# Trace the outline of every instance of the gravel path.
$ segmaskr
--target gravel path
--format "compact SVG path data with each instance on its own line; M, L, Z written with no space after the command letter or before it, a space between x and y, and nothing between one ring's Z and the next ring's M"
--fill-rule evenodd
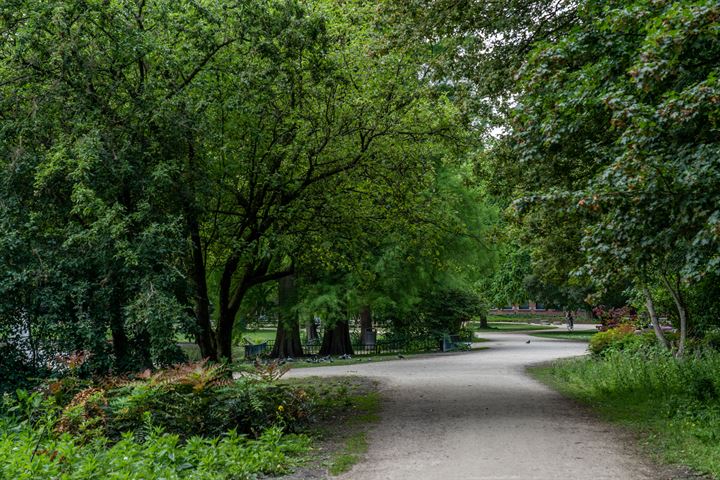
M492 340L487 350L363 364L291 370L290 376L338 375L358 375L376 378L381 382L384 401L381 421L369 434L370 447L366 459L340 478L356 480L508 480L655 479L668 478L626 448L626 442L615 430L600 422L569 401L526 375L525 365L586 353L586 344L530 337L523 334L483 333L483 337Z

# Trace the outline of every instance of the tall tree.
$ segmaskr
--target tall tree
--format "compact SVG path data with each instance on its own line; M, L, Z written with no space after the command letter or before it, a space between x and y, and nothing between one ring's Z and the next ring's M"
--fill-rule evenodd
M197 82L197 88L210 88L218 101L210 106L206 124L197 126L198 131L213 129L218 133L198 148L216 185L199 204L207 206L201 222L202 246L206 252L203 264L196 267L219 271L218 320L215 334L218 357L231 357L231 333L241 301L250 287L288 275L285 259L308 248L307 236L297 234L318 221L307 213L327 208L326 202L349 201L343 198L352 188L352 179L382 183L389 172L394 175L423 168L423 143L450 130L454 110L418 75L421 60L406 50L385 48L378 33L371 26L377 13L369 5L320 2L311 8L290 10L279 21L279 30L257 41L244 56L223 56L223 64L208 75L209 87Z
M717 274L720 239L716 230L720 192L717 125L718 109L718 6L716 2L585 2L579 3L578 14L582 20L561 42L539 44L530 56L521 81L524 94L519 96L512 134L508 137L517 164L533 172L565 170L574 181L564 184L553 175L523 200L523 217L531 219L539 211L574 218L583 259L580 270L602 284L621 277L634 280L639 291L645 292L649 311L653 310L649 286L656 285L668 290L677 312L681 334L678 353L682 354L689 316L682 293L704 276Z
M91 362L105 369L111 359L120 370L139 364L164 363L176 358L175 334L187 327L186 305L189 292L185 284L185 237L195 229L185 180L196 173L197 164L187 132L197 118L198 103L186 95L200 72L224 49L245 38L255 27L259 9L186 1L174 2L116 1L108 2L5 0L0 4L0 19L3 41L0 46L0 136L0 164L3 169L2 220L9 228L3 231L3 242L17 246L25 244L30 255L18 255L17 247L3 255L3 322L22 317L45 353L86 349L92 352ZM112 349L107 348L106 331L111 333Z

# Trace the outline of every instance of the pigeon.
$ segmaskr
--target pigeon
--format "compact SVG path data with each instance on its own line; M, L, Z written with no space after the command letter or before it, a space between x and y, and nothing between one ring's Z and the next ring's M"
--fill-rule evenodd
M531 340L528 340L524 343L529 344L531 343Z

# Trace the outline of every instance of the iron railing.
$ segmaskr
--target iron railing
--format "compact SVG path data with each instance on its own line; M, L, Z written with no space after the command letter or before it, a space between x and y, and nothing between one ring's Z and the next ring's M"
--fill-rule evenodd
M359 343L352 343L353 354L357 356L381 355L397 353L444 351L451 350L450 344L451 340L443 337L430 337L398 337L378 340L374 345L370 345ZM269 340L260 344L254 345L245 345L245 358L251 358L271 352L275 344L275 340ZM304 356L314 356L319 354L321 346L319 342L315 343L304 343L302 347Z

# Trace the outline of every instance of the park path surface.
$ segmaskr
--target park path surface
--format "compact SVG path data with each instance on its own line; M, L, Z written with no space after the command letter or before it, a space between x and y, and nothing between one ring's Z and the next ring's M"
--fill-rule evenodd
M357 375L379 379L382 386L383 406L380 421L368 435L370 447L365 459L340 478L356 480L481 480L508 480L665 479L648 463L628 449L621 435L554 391L532 379L525 372L526 365L585 354L587 344L538 338L516 333L482 333L482 337L490 339L488 350L439 355L382 362L291 370L291 377L323 375Z

